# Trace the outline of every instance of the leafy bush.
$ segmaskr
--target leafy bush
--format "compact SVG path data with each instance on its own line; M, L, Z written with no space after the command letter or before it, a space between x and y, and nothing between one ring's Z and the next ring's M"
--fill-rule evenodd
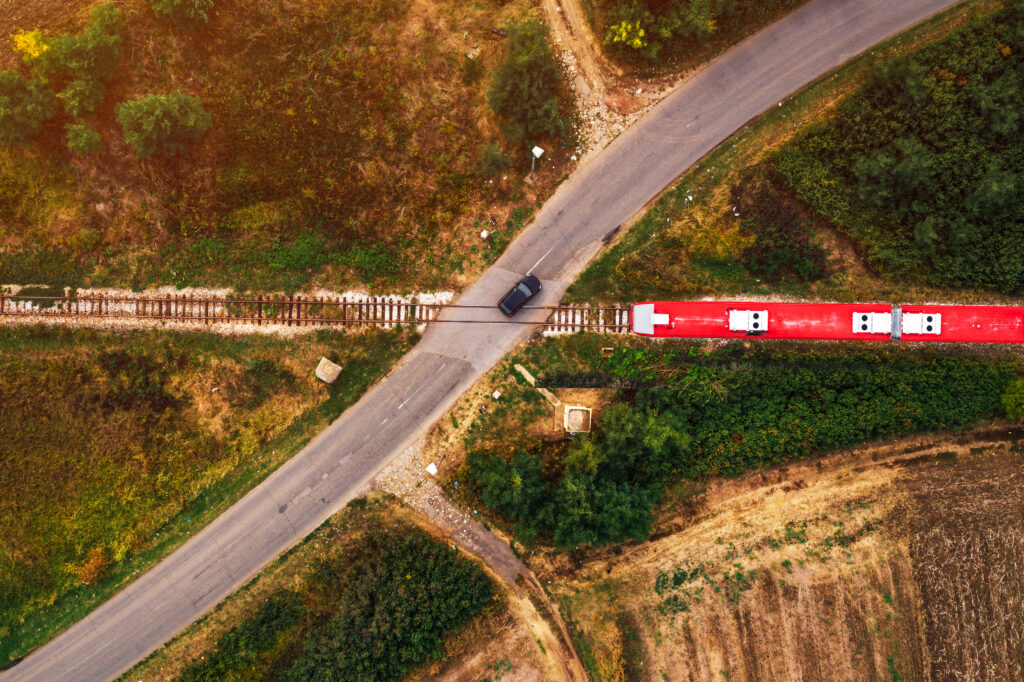
M493 111L502 119L504 132L511 143L518 144L528 138L533 139L545 137L558 138L566 134L566 124L561 114L557 94L560 81L560 72L547 41L547 27L538 20L528 20L508 26L507 57L499 64L488 95L488 102Z
M214 6L214 0L149 0L154 12L158 17L172 21L180 29L191 31L210 22L210 13Z
M839 356L826 353L774 353L769 350L745 351L738 344L708 356L683 349L618 349L604 367L621 382L639 387L634 404L619 403L607 408L595 436L574 440L564 457L545 458L544 453L520 453L508 461L492 453L474 452L467 460L467 474L485 506L513 522L513 530L525 543L542 536L563 549L649 537L653 508L665 485L678 478L696 479L714 475L735 475L753 467L775 464L902 433L965 426L1001 410L1000 398L1014 374L1009 361L928 354L917 355L865 352Z
M461 557L457 551L432 539L421 530L405 528L389 531L375 530L337 559L322 562L315 570L316 580L331 595L339 594L329 619L307 636L301 654L283 676L284 680L397 680L426 659L443 657L443 635L459 627L486 605L493 597L493 585L478 565Z
M199 140L213 124L198 98L179 92L169 95L156 95L140 96L117 105L117 118L123 130L125 142L133 146L139 157L147 157L157 152L184 153L189 143Z
M90 154L98 154L103 152L104 148L100 134L86 123L82 122L71 124L67 124L65 127L67 146L78 156L82 156Z
M511 167L512 163L508 156L504 153L498 144L492 143L485 147L480 159L480 169L481 175L492 177L499 175Z
M224 634L218 639L215 649L199 661L184 668L178 682L218 682L227 678L232 672L243 671L255 662L258 656L273 647L283 632L297 624L306 612L300 594L287 591L281 591L274 594L258 608L253 616Z
M1001 402L1006 416L1012 419L1016 419L1024 415L1024 378L1019 378L1010 383L1002 395Z
M40 30L36 29L31 31L21 31L14 33L11 37L13 50L21 55L24 63L30 64L49 48Z
M15 71L0 71L0 144L7 145L22 143L38 133L43 123L56 113L56 102L54 96L35 79L27 80Z
M834 118L810 129L775 155L771 161L805 202L853 236L876 267L893 275L945 287L985 287L1012 294L1024 293L1024 86L1024 7L1017 5L975 22L940 41L878 69L858 91L841 102Z
M96 110L105 98L106 88L102 81L91 79L74 79L56 96L61 100L65 113L74 118L80 118Z
M281 243L281 239L276 236L267 255L267 264L273 271L292 272L305 272L316 268L331 261L332 257L327 251L327 246L322 236L317 234L306 234L296 238L289 244Z
M622 54L636 53L649 61L656 61L661 50L672 43L688 39L704 40L716 31L719 18L733 8L737 0L638 0L629 2L617 2L610 9L610 19L603 44L611 46Z
M37 56L29 62L40 79L48 83L64 84L58 95L68 115L77 118L93 112L102 103L106 93L106 85L113 77L120 59L121 52L123 21L117 8L110 2L96 7L92 12L84 32L81 36L61 35L45 40L44 49L36 50Z

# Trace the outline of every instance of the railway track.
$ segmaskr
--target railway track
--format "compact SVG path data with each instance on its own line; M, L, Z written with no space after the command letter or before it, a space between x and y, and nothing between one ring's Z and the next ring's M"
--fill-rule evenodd
M209 327L226 324L252 326L270 331L281 328L304 327L375 327L392 328L399 325L423 325L431 323L525 324L517 320L481 322L456 319L437 320L444 309L467 309L481 307L434 303L422 304L386 296L350 297L274 296L247 298L200 297L188 295L163 295L114 296L92 295L45 296L0 294L0 318L20 318L44 323L66 321L101 326L108 321L170 324L195 328ZM621 334L628 331L628 307L552 306L538 308L551 311L546 321L541 325L543 334L554 335L586 331Z

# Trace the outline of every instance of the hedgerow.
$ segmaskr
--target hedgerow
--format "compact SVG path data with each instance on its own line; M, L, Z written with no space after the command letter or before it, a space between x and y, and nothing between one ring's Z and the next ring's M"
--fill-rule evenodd
M652 511L666 484L674 480L738 474L753 467L776 464L899 434L935 429L960 428L1002 411L1001 397L1013 378L1016 365L1008 359L964 357L931 352L916 354L888 351L843 353L759 350L748 351L737 345L704 355L695 348L618 349L603 367L615 385L636 387L633 403L618 403L608 408L595 435L575 440L563 457L540 450L519 453L510 459L488 451L472 452L467 461L467 475L485 506L513 522L513 531L527 543L541 537L564 549L649 537L653 518Z
M256 610L253 616L227 632L218 639L214 650L210 652L201 660L186 667L179 677L179 682L218 682L228 678L232 673L244 670L252 665L260 655L269 650L277 643L282 633L298 623L305 613L305 608L300 595L289 591L281 591L274 594Z

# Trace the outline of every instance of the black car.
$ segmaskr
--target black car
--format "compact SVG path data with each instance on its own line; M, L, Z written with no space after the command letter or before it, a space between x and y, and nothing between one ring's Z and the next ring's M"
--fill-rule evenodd
M508 292L502 297L498 304L499 309L507 316L511 317L528 301L537 294L539 293L542 287L539 279L534 276L527 274Z

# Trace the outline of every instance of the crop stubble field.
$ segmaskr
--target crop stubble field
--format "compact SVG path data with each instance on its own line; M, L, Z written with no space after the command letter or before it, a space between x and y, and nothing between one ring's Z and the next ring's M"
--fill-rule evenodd
M1018 530L1024 490L1021 486L1022 447L1019 441L971 449L954 445L903 463L861 464L829 471L828 467L799 467L773 485L759 474L725 485L707 498L701 512L685 530L572 567L553 563L556 590L575 624L577 641L595 679L751 680L918 679L954 680L1019 679L1024 597L1018 566L1024 558L1024 538Z

